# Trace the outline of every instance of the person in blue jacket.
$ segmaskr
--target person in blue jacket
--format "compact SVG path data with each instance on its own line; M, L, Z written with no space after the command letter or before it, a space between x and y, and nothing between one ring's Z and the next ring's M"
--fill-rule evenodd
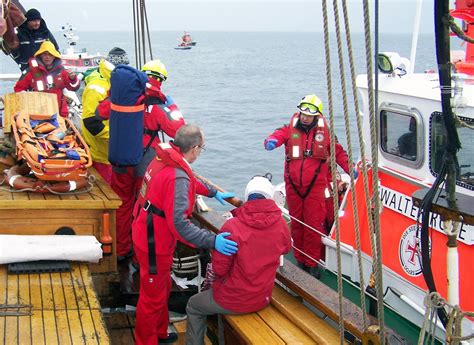
M17 37L18 35L19 44L18 48L12 51L11 55L22 71L27 68L29 59L33 57L35 52L39 49L42 43L47 40L51 41L59 52L59 47L54 37L47 27L46 23L37 9L32 8L27 11L25 15L27 20L20 26L18 28Z

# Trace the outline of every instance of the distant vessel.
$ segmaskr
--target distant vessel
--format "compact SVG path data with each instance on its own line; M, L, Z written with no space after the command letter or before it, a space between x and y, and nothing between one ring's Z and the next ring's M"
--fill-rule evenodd
M177 47L174 48L184 50L191 49L191 47L196 45L197 43L197 42L193 40L190 34L186 31L184 31L184 33L180 40L180 42Z
M80 52L76 52L75 47L80 37L75 34L75 28L71 24L67 23L61 27L61 31L63 32L63 36L66 38L68 47L65 52L62 52L62 59L63 65L69 68L77 73L86 71L91 68L98 67L100 61L103 57L100 53L89 55L84 47Z

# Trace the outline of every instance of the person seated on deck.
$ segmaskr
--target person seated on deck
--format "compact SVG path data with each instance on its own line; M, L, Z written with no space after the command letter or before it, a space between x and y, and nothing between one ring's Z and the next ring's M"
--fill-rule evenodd
M82 99L83 108L82 115L82 133L84 138L89 146L93 162L93 166L106 182L111 186L112 172L112 167L108 160L109 138L109 120L102 118L98 107L101 102L108 98L108 94L110 89L110 78L112 71L117 64L129 64L127 53L123 49L115 47L109 53L106 59L100 61L98 69L89 72L84 81L86 86L83 92Z
M291 248L291 240L289 228L282 217L282 212L272 199L274 192L273 184L264 176L256 176L248 183L245 193L246 202L240 207L232 211L234 217L226 221L219 232L231 233L230 237L239 245L239 251L234 256L226 256L214 251L212 255L212 269L215 277L211 289L203 291L190 298L186 307L187 317L186 344L204 344L207 315L218 314L239 314L255 312L264 308L270 303L276 272L279 265L280 256L289 252Z
M30 59L28 67L14 86L14 92L29 91L39 91L56 94L57 96L60 115L67 118L69 113L67 101L63 94L63 88L73 91L80 89L80 80L73 71L65 69L61 60L61 55L56 49L53 43L49 41L44 41L34 55L34 58Z
M398 148L400 155L408 159L412 160L416 160L417 150L416 126L416 119L411 117L409 127L409 132L405 133L399 137L398 142Z

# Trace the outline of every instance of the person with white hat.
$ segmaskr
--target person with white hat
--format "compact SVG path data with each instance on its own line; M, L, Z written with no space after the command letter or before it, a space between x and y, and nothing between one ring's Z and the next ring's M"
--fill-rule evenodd
M289 252L291 248L291 241L290 232L279 208L272 199L274 194L274 187L267 177L261 176L255 176L249 182L245 191L245 203L240 207L231 211L234 217L226 221L219 232L230 233L229 239L237 242L239 250L234 256L228 256L212 251L212 269L215 277L211 289L198 293L189 299L186 309L188 319L186 334L186 345L204 344L207 315L220 314L238 314L254 312L262 309L270 303L275 278L280 256Z

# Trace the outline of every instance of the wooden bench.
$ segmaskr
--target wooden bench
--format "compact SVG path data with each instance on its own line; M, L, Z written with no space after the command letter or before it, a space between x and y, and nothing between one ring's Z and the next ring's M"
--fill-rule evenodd
M292 296L279 286L275 286L273 291L271 304L262 310L254 313L239 315L224 315L225 328L231 327L234 332L226 332L226 344L340 344L340 340L338 331L329 325L310 310L302 303L301 299Z

